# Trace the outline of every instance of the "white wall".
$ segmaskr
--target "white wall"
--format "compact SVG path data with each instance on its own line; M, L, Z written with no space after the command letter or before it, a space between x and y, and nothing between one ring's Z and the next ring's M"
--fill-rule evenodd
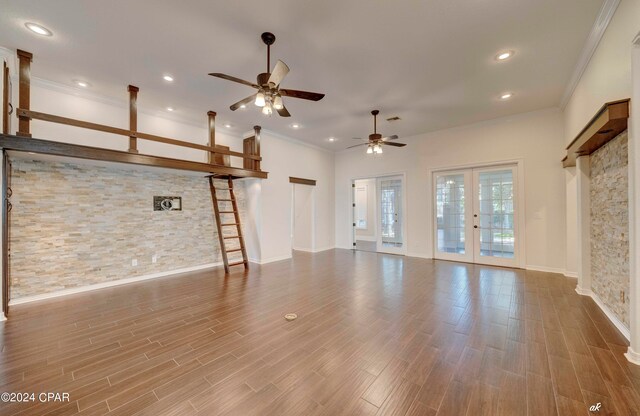
M268 179L262 180L261 189L262 222L261 255L263 263L291 257L291 225L292 221L291 196L292 188L289 182L289 176L316 180L315 193L315 234L314 249L318 251L334 248L334 154L329 151L296 142L284 136L268 131L263 131L261 135L261 151L263 158L262 169L270 173ZM347 213L339 213L343 217Z
M630 98L632 94L632 42L640 29L640 0L622 0L610 22L598 46L575 89L563 112L564 132L564 140L566 144L571 142L597 112L604 103L621 99ZM575 274L577 270L577 210L575 202L577 198L575 174L568 174L566 179L567 207L567 274Z
M401 139L409 145L404 148L387 148L381 157L373 157L358 149L336 154L336 246L346 248L350 246L350 216L346 215L350 202L351 179L394 173L407 172L407 187L408 255L427 257L432 257L433 251L432 237L431 182L428 173L429 169L520 159L524 161L525 178L526 264L530 267L564 272L565 266L565 181L561 162L564 148L562 119L560 111L552 109L508 117L457 128Z
M613 101L631 97L632 86L631 67L632 42L640 29L640 0L622 0L608 26L598 46L582 76L564 110L565 140L567 144L576 136L605 102Z
M355 181L356 190L361 187L365 187L366 191L367 219L367 227L364 229L356 229L356 236L358 240L371 241L376 241L377 233L377 221L376 214L377 210L376 191L376 179L364 179Z

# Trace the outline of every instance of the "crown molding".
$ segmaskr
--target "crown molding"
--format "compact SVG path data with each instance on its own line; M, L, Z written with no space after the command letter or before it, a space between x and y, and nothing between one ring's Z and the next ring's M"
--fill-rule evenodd
M571 97L598 46L616 10L620 3L620 0L605 0L593 25L570 79L564 92L560 104L560 108L564 109L568 103Z
M298 145L321 151L325 153L333 154L337 152L330 149L327 149L320 146L309 143L305 141L287 136L281 133L276 132L268 129L262 128L261 135L266 135L292 143ZM250 137L254 134L252 129L250 132L246 132L242 137Z

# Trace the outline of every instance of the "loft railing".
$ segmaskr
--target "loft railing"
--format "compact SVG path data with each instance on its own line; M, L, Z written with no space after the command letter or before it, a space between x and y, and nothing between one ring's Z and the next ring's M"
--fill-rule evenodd
M243 158L243 168L261 172L260 163L262 159L260 155L260 126L254 126L255 135L250 146L244 146L245 152L230 151L228 147L215 144L215 124L216 112L208 111L208 145L203 145L141 132L137 130L137 99L139 88L130 84L127 89L129 93L129 129L115 127L30 110L30 70L33 54L18 49L17 53L19 60L19 105L16 111L18 122L17 136L31 137L30 126L31 120L38 120L93 130L129 137L129 145L128 152L138 154L138 139L145 140L182 147L201 150L207 153L207 163L213 166L230 166L229 157Z

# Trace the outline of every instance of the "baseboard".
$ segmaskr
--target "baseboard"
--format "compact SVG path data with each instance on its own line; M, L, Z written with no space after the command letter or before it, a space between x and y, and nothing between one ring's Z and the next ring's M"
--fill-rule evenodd
M274 262L291 259L292 257L290 253L289 255L279 256L272 257L264 260L249 260L252 262L262 265Z
M577 272L565 271L564 274L567 277L573 278L577 278L578 276Z
M628 361L636 365L640 365L640 354L636 352L630 347L628 347L628 351L624 354Z
M316 249L312 252L317 253L321 252L335 249L335 247L334 246L330 246L328 247L320 248Z
M0 322L4 321L8 320L7 319L4 313L0 313Z
M377 240L377 238L376 237L366 236L356 236L356 240L359 241L376 242Z
M543 272L552 273L562 274L564 275L566 271L563 269L544 266L528 265L526 265L525 268L527 270Z
M177 275L197 271L208 269L220 266L224 263L221 262L212 263L162 272L140 276L101 283L85 286L67 289L38 295L27 296L13 300L10 300L9 305L10 306L59 297L106 288L133 283L141 281Z
M431 256L423 254L417 253L407 253L406 255L407 257L411 257L425 259L431 260L433 259Z
M613 313L602 301L593 291L576 287L576 292L581 295L591 297L597 305L607 317L621 333L629 342L630 340L630 331ZM640 354L637 358L639 358L638 361L640 364ZM634 360L636 357L634 355ZM630 361L629 357L627 357Z

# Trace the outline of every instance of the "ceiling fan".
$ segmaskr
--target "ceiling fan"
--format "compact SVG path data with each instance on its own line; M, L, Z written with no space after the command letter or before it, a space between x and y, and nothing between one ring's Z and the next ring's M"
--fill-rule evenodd
M267 46L267 72L258 74L256 83L249 82L232 76L220 73L210 73L209 75L249 86L258 90L258 92L250 96L231 105L230 108L233 112L239 108L244 108L248 103L253 102L257 106L262 108L262 113L266 115L271 115L274 109L283 117L290 117L290 114L284 105L282 98L283 96L314 101L320 101L324 96L324 94L297 90L280 88L280 84L289 72L289 68L283 61L278 60L272 72L269 72L270 68L270 47L275 41L275 35L269 32L266 32L261 35L262 40Z
M369 135L368 142L359 144L352 146L347 147L352 148L360 146L367 146L367 154L383 154L382 146L386 145L398 147L403 147L407 145L403 143L392 142L392 140L398 139L398 135L394 135L386 137L382 137L382 135L377 133L377 116L380 112L378 110L370 111L374 118L374 133ZM354 138L357 140L362 140L359 138Z

